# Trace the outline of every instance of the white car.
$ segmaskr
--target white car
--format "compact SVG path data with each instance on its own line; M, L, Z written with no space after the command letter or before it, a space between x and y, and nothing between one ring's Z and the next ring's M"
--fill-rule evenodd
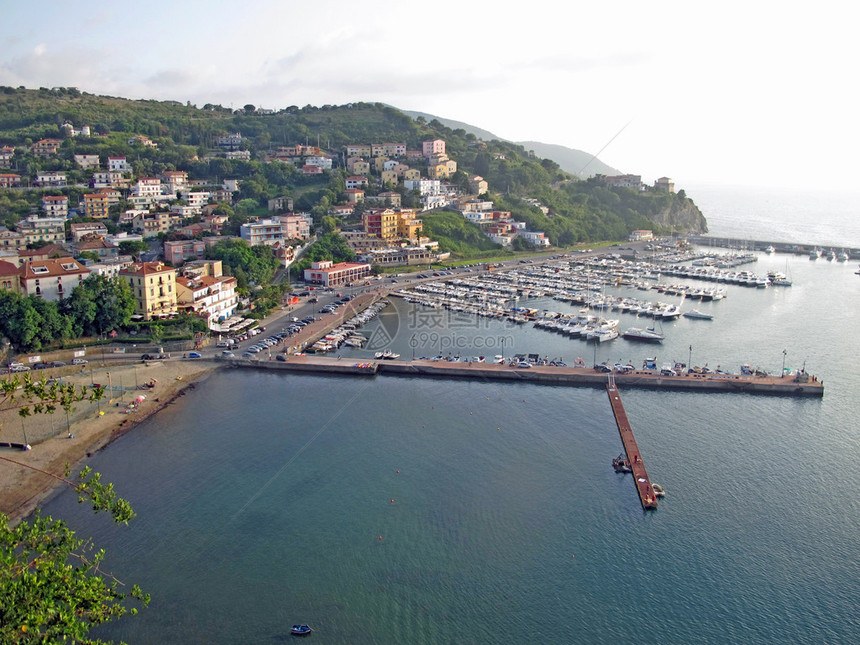
M73 365L83 365L88 363L87 359L81 358L75 358L71 361Z

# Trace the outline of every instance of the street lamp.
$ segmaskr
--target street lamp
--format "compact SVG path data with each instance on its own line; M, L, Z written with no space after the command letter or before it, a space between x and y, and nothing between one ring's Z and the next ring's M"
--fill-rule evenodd
M784 378L785 372L785 363L787 351L784 349L782 352L783 356L781 378Z

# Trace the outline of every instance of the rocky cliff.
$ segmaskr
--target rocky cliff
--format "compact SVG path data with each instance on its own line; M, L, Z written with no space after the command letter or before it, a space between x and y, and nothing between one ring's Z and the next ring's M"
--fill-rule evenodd
M669 205L649 216L652 221L661 226L680 232L700 234L708 232L707 222L703 214L691 199L681 195L676 195Z

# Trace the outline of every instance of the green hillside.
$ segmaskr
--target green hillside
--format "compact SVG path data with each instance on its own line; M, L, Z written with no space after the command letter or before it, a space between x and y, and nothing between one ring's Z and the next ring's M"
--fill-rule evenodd
M462 128L451 128L434 119L415 118L380 103L357 103L340 106L290 106L273 113L261 114L251 104L236 111L209 103L201 107L169 101L131 100L87 94L68 88L30 90L1 87L0 92L0 145L16 147L10 170L32 179L38 170L67 170L70 182L85 185L89 174L74 167L73 154L126 155L136 176L154 175L165 170L185 170L190 178L216 184L225 178L241 179L237 201L245 199L246 212L265 205L267 198L285 195L294 197L296 210L312 211L318 220L332 206L344 202L344 148L347 144L393 142L405 143L409 150L420 149L424 139L444 138L449 157L458 163L458 171L451 180L465 189L472 174L483 176L489 183L489 197L499 209L508 210L532 229L545 231L554 245L624 239L635 228L650 228L659 233L706 230L705 218L685 195L604 188L591 180L582 182L549 159L542 159L519 144L496 140L485 141ZM307 178L292 164L262 160L276 146L316 145L333 158L333 170ZM38 190L24 195L0 190L0 218L9 225L38 205ZM239 132L253 160L243 161L212 157L216 136ZM40 158L29 153L29 145L45 137L63 140L58 157ZM440 242L452 249L463 246L462 231L449 238L442 229L443 216L437 227ZM66 120L78 128L89 124L92 136L69 137L62 125ZM157 144L157 148L129 144L132 135L144 135ZM61 190L69 195L73 208L80 197L80 187ZM537 199L550 210L547 215L522 200ZM400 185L404 205L415 204L415 197Z

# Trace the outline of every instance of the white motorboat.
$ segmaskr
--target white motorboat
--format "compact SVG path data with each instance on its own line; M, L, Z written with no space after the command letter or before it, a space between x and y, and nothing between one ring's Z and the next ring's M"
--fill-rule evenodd
M658 332L654 328L642 329L633 327L626 330L622 335L625 340L634 340L648 342L662 342L664 339L664 335Z
M696 309L692 309L684 313L684 317L695 319L709 320L713 320L713 315L702 312Z

